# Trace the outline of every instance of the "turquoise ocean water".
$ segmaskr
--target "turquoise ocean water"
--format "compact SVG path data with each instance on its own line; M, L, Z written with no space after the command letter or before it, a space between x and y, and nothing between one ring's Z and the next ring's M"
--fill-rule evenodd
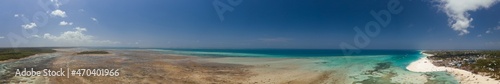
M202 56L225 57L257 57L278 58L318 58L341 57L346 57L342 50L330 49L161 49L163 53L176 54L187 55L198 56ZM406 67L410 63L414 61L419 59L422 55L421 56L420 50L361 50L360 54L353 54L348 56L357 57L384 56L378 58L383 59L388 59L385 61L390 61L399 67ZM372 59L374 58L369 58Z
M269 58L282 58L305 59L312 59L319 60L322 67L317 67L317 68L341 71L342 74L335 74L338 76L347 76L356 83L374 83L381 84L394 83L394 81L406 81L406 83L445 84L457 84L458 82L451 75L444 72L433 72L423 73L409 72L406 68L410 63L417 60L423 56L420 50L363 50L359 53L345 56L342 50L330 49L153 49L166 54L176 54L194 56L217 57L246 57ZM426 83L416 79L416 76L423 76L424 74L427 78Z

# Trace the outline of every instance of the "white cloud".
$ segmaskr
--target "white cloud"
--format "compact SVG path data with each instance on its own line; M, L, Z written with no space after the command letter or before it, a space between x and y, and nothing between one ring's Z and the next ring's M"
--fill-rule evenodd
M83 31L81 31L77 29L77 31L67 31L63 33L59 36L54 36L48 33L44 34L43 37L44 38L49 39L55 41L73 42L90 42L93 37L93 36L83 34Z
M480 34L478 35L476 36L478 37L482 37L482 35Z
M0 36L0 39L4 39L6 37Z
M23 27L25 29L31 29L37 27L36 23L32 23L34 22L26 24L25 25L21 25L21 27Z
M38 35L33 35L30 37L39 38L41 37Z
M98 22L98 20L96 18L92 17L91 19L96 22Z
M472 26L469 23L473 21L473 18L470 18L469 15L471 15L467 12L471 11L475 11L478 9L484 8L488 8L497 2L499 1L497 0L439 0L437 1L441 3L439 7L444 10L444 11L447 15L449 18L449 23L453 30L461 32L458 34L460 35L464 35L469 33L470 32L466 29Z
M24 17L24 14L14 14L14 17Z
M74 28L78 31L83 31L81 32L86 31L88 30L85 28L79 27Z
M52 10L51 15L56 16L63 17L61 18L67 17L66 12L65 12L61 10L58 9L53 11Z
M58 24L62 26L69 25L73 25L73 23L71 22L62 21Z
M489 34L490 33L492 32L489 30L488 29L485 33Z
M493 28L496 30L500 30L500 26L495 27L497 28Z
M94 38L93 36L82 33L88 30L86 28L78 27L77 27L76 26L75 31L67 31L58 36L55 36L48 33L44 34L43 37L45 39L47 39L58 42L74 44L83 44L81 45L90 44L119 44L120 42L113 41L107 40L94 40Z

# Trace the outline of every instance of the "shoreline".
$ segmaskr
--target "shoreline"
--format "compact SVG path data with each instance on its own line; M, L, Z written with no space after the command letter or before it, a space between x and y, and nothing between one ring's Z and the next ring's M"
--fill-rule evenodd
M460 83L465 84L477 83L482 84L500 84L500 81L498 80L493 79L489 77L480 75L479 74L475 74L471 72L464 70L450 67L436 66L430 62L433 60L430 60L426 57L434 56L434 55L426 53L422 53L425 51L421 51L421 53L423 56L419 59L409 64L406 68L408 70L414 72L428 72L445 71L454 76L454 78L460 82Z
M432 64L431 60L430 60L426 57L434 56L434 55L426 53L422 53L425 51L421 51L422 56L423 55L425 56L423 56L419 59L409 64L406 68L408 70L414 72L430 72L441 71L445 71L447 70L446 67L442 67L436 66L433 64Z
M289 58L263 58L241 57L230 57L208 58L196 56L169 54L154 51L140 50L104 50L111 53L104 56L97 54L78 55L74 54L82 51L79 49L57 49L57 53L50 58L43 58L34 56L26 58L25 61L18 62L16 66L23 66L45 64L49 65L36 66L40 68L59 68L63 67L70 68L94 68L99 67L112 68L120 68L122 74L126 75L115 77L73 77L69 78L63 77L6 77L5 83L89 83L93 82L110 83L116 82L123 83L159 83L167 81L167 83L268 83L288 83L299 84L310 83L314 84L327 83L338 83L342 84L359 83L375 83L379 84L394 83L415 83L419 84L448 82L459 83L452 78L459 80L454 73L467 73L465 72L456 71L450 75L440 73L438 75L430 73L417 73L409 72L402 68L396 67L387 61L390 57L379 59L369 59L372 58L381 58L379 57L368 57L336 58L305 59ZM478 82L488 84L496 84L499 82ZM29 60L47 60L34 63ZM421 59L432 55L425 53L420 53L425 55ZM427 63L432 65L430 59L426 59ZM465 82L459 82L467 84L477 82ZM371 65L360 65L358 64L368 63ZM0 82L2 82L2 75L0 72ZM445 79L438 78L442 76L447 78ZM475 79L470 79L464 81L477 80ZM414 64L425 64L423 62ZM39 55L43 57L49 55ZM432 79L433 77L438 79Z

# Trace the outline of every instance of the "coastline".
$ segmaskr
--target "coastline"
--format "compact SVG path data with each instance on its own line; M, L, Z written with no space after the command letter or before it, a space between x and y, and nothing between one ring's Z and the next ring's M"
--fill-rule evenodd
M2 75L0 72L0 81L5 81L4 83L87 83L95 82L108 83L116 82L121 83L161 83L167 81L167 83L247 83L251 84L256 83L272 83L279 84L283 83L300 84L308 83L315 84L329 83L338 84L352 84L350 83L379 84L397 83L406 84L422 84L427 83L431 84L446 83L454 84L458 83L453 76L446 74L446 72L437 72L440 74L430 73L418 73L410 72L391 63L391 56L371 56L355 57L357 56L310 58L305 59L301 58L270 58L248 57L209 57L185 55L181 55L144 50L103 50L111 53L105 55L95 54L90 54L80 55L74 54L82 51L82 49L57 49L57 54L49 55L32 56L15 63L14 62L8 63L9 67L22 66L22 67L34 65L39 68L59 68L63 67L75 69L82 68L94 68L98 67L113 68L120 68L122 74L126 75L115 77L73 77L69 78L63 77L6 77L2 80ZM30 62L33 60L46 60L38 62ZM49 64L42 66L38 64ZM466 72L456 72L460 74ZM430 63L429 58L426 62ZM497 84L496 83L487 83L489 84Z
M414 72L428 72L445 71L454 76L456 80L463 84L470 84L474 83L485 84L500 84L500 81L498 80L493 79L489 77L476 74L473 73L468 71L450 67L435 66L427 57L434 56L434 55L426 53L422 53L425 51L421 51L421 54L424 55L420 59L413 62L405 68L408 70Z
M406 68L408 70L414 72L429 72L442 71L446 71L446 67L442 67L436 66L433 64L432 63L427 57L434 56L431 54L425 53L424 54L422 50L421 54L423 55L425 55L420 58L420 59L413 62L409 64Z

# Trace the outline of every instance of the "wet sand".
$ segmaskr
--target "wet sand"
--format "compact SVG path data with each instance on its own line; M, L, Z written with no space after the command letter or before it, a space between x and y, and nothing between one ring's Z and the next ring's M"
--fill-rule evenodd
M319 83L334 83L342 81L342 78L347 76L333 75L334 71L323 71L308 69L308 67L314 66L314 62L300 59L277 59L255 58L209 57L184 56L168 54L163 54L158 52L142 50L107 50L111 54L94 54L76 55L76 53L83 50L77 49L58 49L56 53L33 56L17 60L11 60L2 62L0 68L4 68L7 72L0 73L1 79L0 83L25 83L48 84L71 84L94 83L102 83L106 84L115 83L155 83L178 84L204 84L211 83L222 84L281 84L286 83L290 84ZM59 68L82 69L120 69L120 75L115 77L84 76L56 77L45 77L41 76L33 77L27 77L13 76L14 70L23 68L35 68L35 70L47 69L58 70ZM337 79L334 77L342 77ZM32 61L34 60L41 60L39 61Z
M252 58L230 57L225 58L209 59L202 59L205 61L209 61L227 63L236 64L251 65L255 67L248 69L253 73L258 74L251 77L247 80L248 83L265 84L322 84L326 83L327 84L331 83L336 84L345 82L348 76L344 75L336 74L334 70L322 70L318 69L319 65L317 60L307 59L295 59L273 58Z

